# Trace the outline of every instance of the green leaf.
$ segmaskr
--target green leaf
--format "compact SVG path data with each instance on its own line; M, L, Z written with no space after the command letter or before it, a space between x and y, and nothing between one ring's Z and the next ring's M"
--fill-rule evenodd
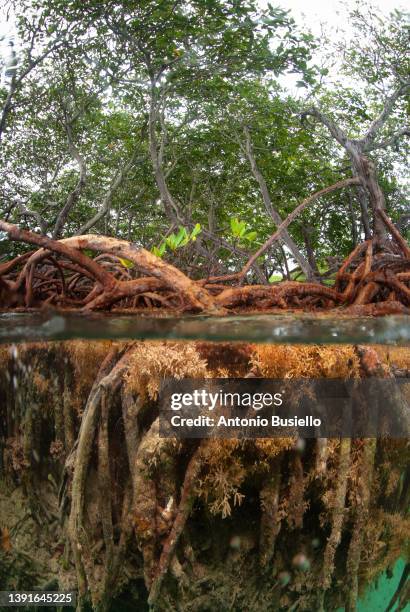
M237 236L237 232L238 220L237 218L231 218L230 221L230 225L232 234L235 236Z
M175 238L175 242L176 248L179 248L184 246L188 243L189 239L189 237L186 228L181 226Z
M238 220L236 217L230 220L231 229L233 236L239 238L239 237L243 237L245 233L247 228L247 224L243 221Z
M134 268L134 263L131 261L127 259L121 258L119 258L119 260L122 266L128 269L130 269Z
M245 233L246 233L247 225L245 222L240 222L239 235L240 237L244 237Z
M162 247L158 248L155 246L154 246L151 251L155 256L161 258L163 253L161 253L161 248ZM165 242L164 245L165 247Z
M169 246L170 249L174 251L177 247L177 238L175 234L173 233L167 237L166 240L166 245Z
M195 241L198 234L201 233L202 229L200 223L196 223L196 224L192 231L190 235L190 240Z

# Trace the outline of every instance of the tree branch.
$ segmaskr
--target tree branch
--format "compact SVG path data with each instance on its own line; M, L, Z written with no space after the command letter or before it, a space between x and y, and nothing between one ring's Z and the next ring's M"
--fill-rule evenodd
M316 107L312 107L301 114L301 120L302 124L306 123L307 116L311 116L317 119L324 125L325 125L331 134L337 141L341 146L346 147L350 140L345 132L325 114L320 111Z
M282 219L280 215L273 205L270 196L266 182L257 165L253 150L251 139L248 127L244 126L243 130L245 138L245 152L250 164L253 175L259 186L266 209L274 222L278 227L282 223ZM314 272L310 265L301 252L287 230L282 230L281 239L288 248L308 279L314 278Z
M383 109L379 116L373 121L364 137L359 142L363 149L369 150L367 149L373 142L376 136L387 120L394 108L396 102L400 97L406 93L410 86L410 80L409 80L393 91L393 92L385 101Z
M127 164L117 171L107 192L102 201L100 209L96 214L79 229L78 234L84 234L94 226L101 219L109 212L113 196L116 191L124 181L127 174L136 160L136 154L134 154L128 162Z
M249 260L241 272L241 275L245 276L254 262L272 245L274 241L280 237L282 233L290 224L307 206L320 197L339 189L353 185L360 184L360 180L357 176L352 178L344 179L313 194L301 202L288 216L279 226L272 236L267 240Z
M78 201L86 183L86 165L84 159L77 148L74 143L72 132L72 120L66 119L66 131L68 143L68 146L70 153L77 163L79 167L79 178L75 187L68 196L64 206L58 215L55 224L53 232L53 238L56 239L60 237L63 228L70 212L73 207Z
M12 107L12 100L14 95L28 74L42 62L43 62L52 51L56 49L59 43L67 32L61 32L54 40L50 42L42 54L40 54L37 58L33 60L29 52L29 62L27 66L18 77L13 76L9 91L1 112L0 123L0 144L5 129L8 115Z
M405 126L384 140L378 142L374 142L366 147L366 151L372 151L378 149L385 149L389 147L398 143L399 139L403 136L410 136L410 126Z
M155 178L160 194L161 200L167 213L173 222L183 223L178 207L168 188L162 165L163 150L159 146L156 132L156 128L159 117L156 101L155 80L152 80L151 84L150 97L149 124L149 147Z
M47 223L39 212L28 209L24 203L17 200L15 200L15 204L20 210L22 215L25 216L34 218L38 225L42 234L46 234L47 230Z

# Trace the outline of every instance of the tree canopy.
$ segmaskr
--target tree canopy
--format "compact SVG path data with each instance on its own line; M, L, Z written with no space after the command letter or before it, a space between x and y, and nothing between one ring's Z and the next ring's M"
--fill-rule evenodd
M1 87L0 152L1 174L0 215L4 220L56 239L90 232L127 239L184 269L192 277L223 274L241 268L300 202L321 190L356 175L362 176L361 184L337 188L312 201L253 263L249 273L257 283L281 278L316 278L327 273L363 239L383 230L374 209L381 206L405 234L409 219L405 165L410 130L408 126L409 100L408 16L395 10L387 19L367 5L350 13L351 36L342 43L316 38L284 8L260 5L253 0L136 1L18 0L10 3L9 19L14 21L16 34L8 40ZM363 156L371 162L372 180L364 178ZM20 247L2 241L1 252L19 252ZM289 75L296 75L296 87Z

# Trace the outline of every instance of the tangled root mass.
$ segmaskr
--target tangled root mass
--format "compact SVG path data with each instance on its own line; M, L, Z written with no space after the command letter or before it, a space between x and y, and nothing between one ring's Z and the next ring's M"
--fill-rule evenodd
M393 349L387 358L385 350L353 347L226 345L222 352L216 343L94 343L72 342L2 347L0 383L3 476L0 482L0 505L3 510L18 490L24 511L11 513L7 524L1 524L0 574L4 588L14 588L17 571L26 577L25 588L57 580L59 588L78 588L81 606L91 603L95 610L116 609L127 602L144 609L197 611L210 609L233 610L334 610L341 606L354 611L360 592L406 553L406 536L409 532L409 449L406 440L339 439L298 441L293 438L246 440L179 440L159 437L157 395L163 376L188 377L245 376L250 371L259 376L316 376L325 377L392 376L389 364L396 362L401 371L409 367L409 352ZM24 525L36 518L42 526L36 542L22 550ZM400 610L406 608L406 579L395 595ZM48 548L45 562L40 552Z

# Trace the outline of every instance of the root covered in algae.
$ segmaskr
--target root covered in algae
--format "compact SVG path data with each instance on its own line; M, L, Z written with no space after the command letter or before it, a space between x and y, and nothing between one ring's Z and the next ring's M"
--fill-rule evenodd
M159 437L157 396L162 379L236 376L357 378L363 376L393 376L394 369L409 370L410 350L341 346L336 347L154 342L110 343L70 342L1 347L0 352L0 432L1 456L0 501L0 580L4 589L26 588L54 584L59 588L79 590L78 609L117 610L132 605L138 609L195 611L216 610L335 610L341 606L354 611L362 590L409 551L409 441L389 439L325 439L301 441L290 438L243 440L180 440ZM403 610L408 598L405 579L394 596Z

